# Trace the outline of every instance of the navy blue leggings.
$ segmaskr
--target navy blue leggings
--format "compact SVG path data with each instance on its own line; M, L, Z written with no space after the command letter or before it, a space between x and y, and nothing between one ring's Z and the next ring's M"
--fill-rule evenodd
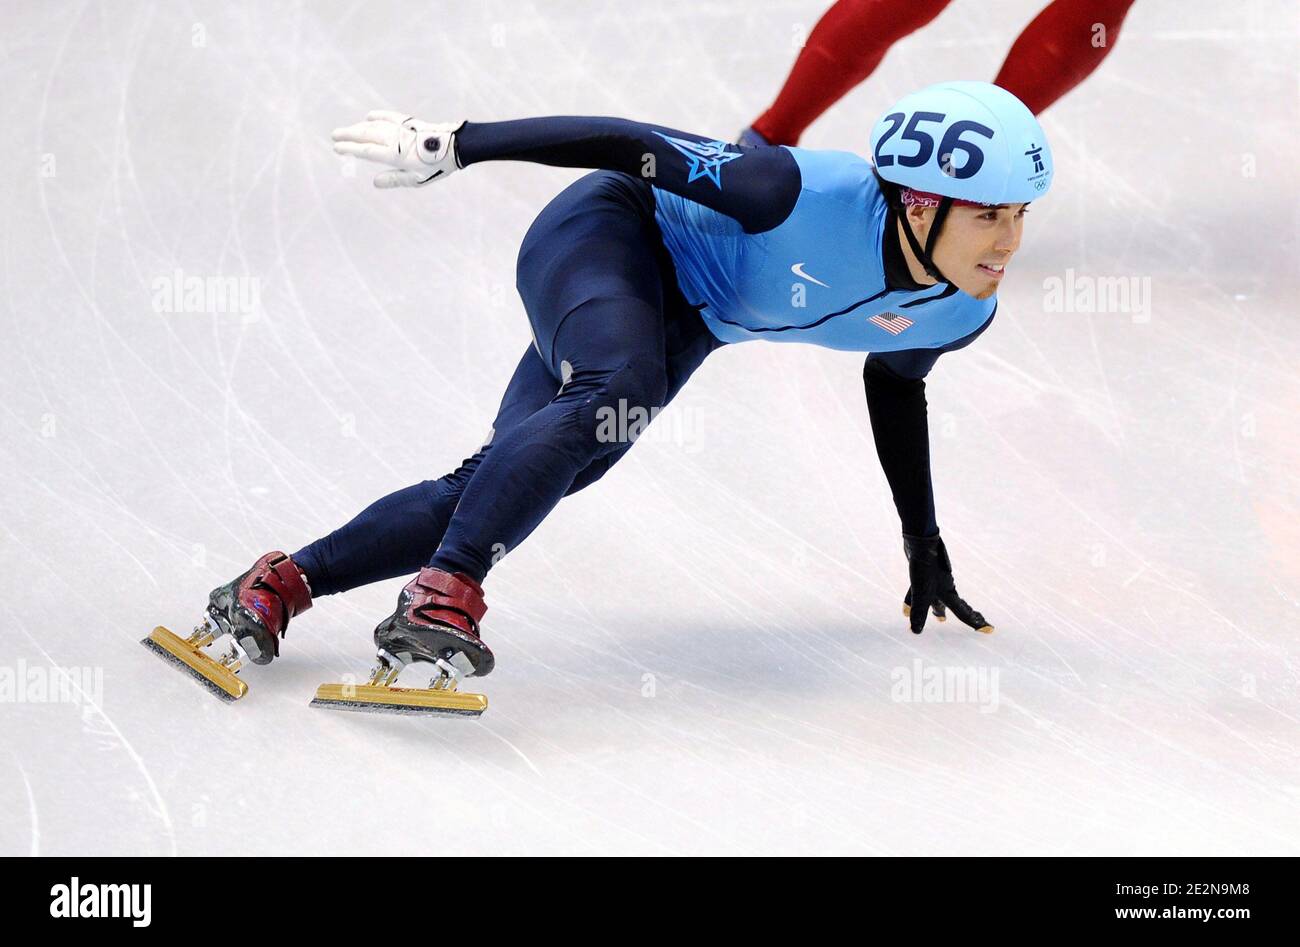
M414 572L426 564L482 581L493 564L527 537L563 497L595 482L630 448L628 420L667 404L708 354L721 344L680 294L671 260L654 221L653 192L644 181L614 172L594 172L577 181L548 204L527 233L518 256L517 285L536 339L521 359L503 397L489 441L452 473L402 489L373 503L350 522L292 555L319 596Z

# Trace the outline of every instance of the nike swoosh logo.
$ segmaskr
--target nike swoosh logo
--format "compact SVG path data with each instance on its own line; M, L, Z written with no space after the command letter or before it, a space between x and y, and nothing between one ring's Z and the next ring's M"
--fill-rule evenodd
M797 276L803 279L824 287L829 288L827 284L811 276L802 270L803 263L802 261L791 266L791 271Z

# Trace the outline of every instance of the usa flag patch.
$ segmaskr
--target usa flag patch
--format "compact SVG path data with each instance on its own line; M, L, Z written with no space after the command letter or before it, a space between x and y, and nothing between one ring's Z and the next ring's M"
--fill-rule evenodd
M887 317L884 315L876 315L869 318L869 321L895 336L914 324L912 321L901 315L894 315Z

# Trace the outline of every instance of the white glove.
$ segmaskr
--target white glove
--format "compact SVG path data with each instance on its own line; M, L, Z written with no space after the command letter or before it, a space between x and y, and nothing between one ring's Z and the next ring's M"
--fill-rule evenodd
M334 151L338 154L357 157L387 165L394 170L383 171L376 176L373 183L376 188L419 187L448 176L460 167L456 159L455 135L464 123L427 123L400 112L378 110L368 113L364 122L333 130Z

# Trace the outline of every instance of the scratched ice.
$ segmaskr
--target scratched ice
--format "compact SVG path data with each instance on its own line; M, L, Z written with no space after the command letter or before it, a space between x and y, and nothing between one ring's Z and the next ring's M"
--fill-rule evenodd
M295 549L392 489L442 474L478 446L529 331L513 288L514 251L533 214L577 172L516 164L474 167L442 187L382 194L329 150L328 130L386 104L435 120L577 113L621 115L729 137L769 101L825 1L495 3L476 4L25 4L0 12L3 345L0 349L0 695L0 851L7 853L487 852L1296 853L1300 848L1300 535L1297 220L1297 10L1286 0L1221 3L1147 0L1134 6L1119 46L1092 80L1048 113L1059 184L1032 212L993 327L973 348L941 359L928 388L939 517L964 594L999 627L987 638L948 623L912 637L899 614L906 574L894 511L870 441L857 357L808 347L747 344L719 352L606 481L568 502L490 577L487 632L499 658L481 721L365 717L309 709L315 685L368 667L371 627L390 610L400 579L321 601L292 627L281 662L249 672L249 699L221 706L137 645L155 623L187 628L212 588L269 548ZM990 78L1039 0L956 0L932 25L894 48L877 73L810 130L805 145L861 150L873 114L905 91L945 77Z

